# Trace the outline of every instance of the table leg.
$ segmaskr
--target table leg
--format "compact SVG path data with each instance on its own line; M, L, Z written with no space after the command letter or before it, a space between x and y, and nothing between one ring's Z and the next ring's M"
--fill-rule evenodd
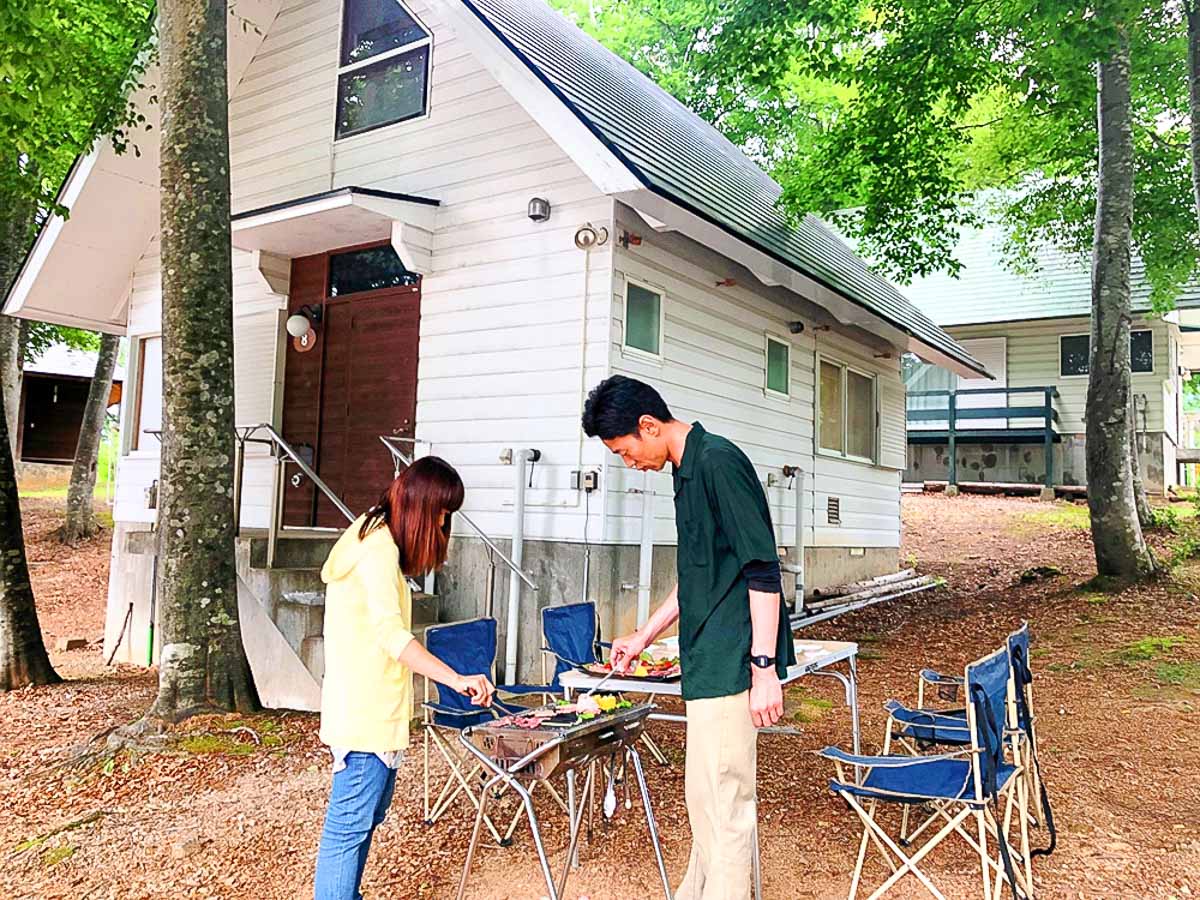
M569 828L569 842L571 851L568 855L567 868L578 868L578 861L576 847L577 836L576 801L576 774L573 768L567 771L566 776L568 800L567 805ZM562 883L565 885L565 875ZM559 888L561 893L564 888Z
M754 896L755 900L762 900L762 889L761 866L758 823L757 822L757 798L756 801L756 819L753 837L753 847L752 870Z
M519 783L510 777L510 785L521 797L526 809L527 816L543 873L549 892L550 900L559 900L554 879L540 834L540 830L534 809L531 794Z
M572 814L569 820L569 827L570 839L566 861L558 888L558 897L565 897L565 887L571 870L578 867L578 842L582 826L584 808L580 805L577 816ZM585 780L582 796L585 797L590 789L593 770L589 770L589 774ZM568 770L567 777L569 782L573 782L574 770ZM573 788L569 787L570 793L574 795Z
M856 655L851 655L848 660L850 676L847 688L847 701L851 708L853 733L853 748L856 755L861 754L861 738L857 684L857 662Z
M663 885L665 900L672 900L672 892L655 820L639 754L631 745L628 750L632 760L642 799L652 844Z
M491 791L500 780L500 777L494 777L485 787L481 797L463 870L457 895L457 900L462 900L476 849L480 838L481 826L485 816L485 812Z

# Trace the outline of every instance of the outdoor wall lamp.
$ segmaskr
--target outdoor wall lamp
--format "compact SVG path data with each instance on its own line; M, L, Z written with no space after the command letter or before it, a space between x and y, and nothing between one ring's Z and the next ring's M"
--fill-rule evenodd
M322 321L323 312L321 306L310 304L306 304L301 306L297 312L289 317L286 322L286 329L289 335L295 338L301 338Z
M543 198L535 197L529 200L527 212L529 218L535 222L542 222L546 221L550 218L551 208L549 201Z

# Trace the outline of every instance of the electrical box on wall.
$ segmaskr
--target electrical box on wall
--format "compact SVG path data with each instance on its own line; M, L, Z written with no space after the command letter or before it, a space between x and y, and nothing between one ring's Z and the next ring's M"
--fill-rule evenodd
M594 470L578 471L576 470L571 472L571 488L577 490L582 490L589 493L596 490L598 486L598 472Z

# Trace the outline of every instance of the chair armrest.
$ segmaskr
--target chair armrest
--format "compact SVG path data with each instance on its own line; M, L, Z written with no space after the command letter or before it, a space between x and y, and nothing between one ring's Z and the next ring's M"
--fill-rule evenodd
M816 752L823 758L850 765L861 766L873 768L901 768L922 765L935 761L958 759L962 758L964 754L956 753L921 756L881 756L859 755L846 752L837 747L830 746Z
M942 730L955 730L967 733L967 724L964 710L912 708L906 706L898 700L892 699L884 702L884 708L895 721L905 725L936 728Z
M497 694L504 694L516 696L522 696L532 694L558 694L550 685L533 685L513 684L511 685L496 685L495 690Z
M462 718L467 718L476 716L485 713L498 717L494 707L480 707L469 710L465 710L452 707L433 701L426 701L421 704L422 708L436 713L440 715Z
M936 685L953 685L960 686L964 684L964 680L963 676L943 674L931 669L926 668L919 671L919 678L924 682Z

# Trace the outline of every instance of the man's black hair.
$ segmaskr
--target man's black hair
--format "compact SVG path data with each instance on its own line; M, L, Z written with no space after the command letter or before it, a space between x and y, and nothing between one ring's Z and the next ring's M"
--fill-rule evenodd
M582 419L583 430L590 437L599 437L604 440L637 434L639 429L638 422L643 415L649 415L663 422L673 421L670 410L656 389L646 383L620 375L613 375L603 381L591 391L585 403Z

